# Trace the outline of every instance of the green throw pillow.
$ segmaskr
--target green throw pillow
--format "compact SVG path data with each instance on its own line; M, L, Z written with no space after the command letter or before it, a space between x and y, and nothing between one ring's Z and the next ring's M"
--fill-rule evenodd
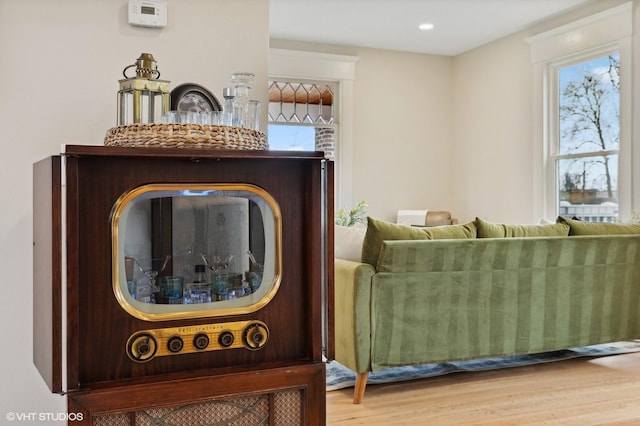
M460 225L449 225L425 228L394 224L389 222L378 220L368 217L367 220L368 224L364 239L362 253L362 262L376 266L382 242L386 240L417 240L440 239L467 239L476 237L476 231L475 226L472 222Z
M561 217L558 217L557 222L567 224L570 228L569 235L609 235L632 234L640 234L640 224L632 223L634 224L608 223L595 223L585 222L578 220Z
M556 236L569 236L569 225L565 223L560 223L540 225L514 225L496 224L488 222L477 217L475 223L477 230L477 238L493 238L516 237L533 237Z

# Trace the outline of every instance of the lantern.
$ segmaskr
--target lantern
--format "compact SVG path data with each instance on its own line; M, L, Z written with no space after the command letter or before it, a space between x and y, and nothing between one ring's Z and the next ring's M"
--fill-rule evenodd
M124 68L123 73L125 79L119 80L118 103L118 125L127 125L137 123L150 123L159 122L162 115L169 111L170 99L169 81L159 79L160 73L157 69L157 64L152 54L142 53L135 63ZM127 77L126 73L128 69L134 67L136 72L135 77Z

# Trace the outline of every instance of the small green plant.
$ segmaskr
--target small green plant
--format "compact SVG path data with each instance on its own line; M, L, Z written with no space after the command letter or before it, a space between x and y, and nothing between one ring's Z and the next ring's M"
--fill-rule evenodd
M362 224L366 223L366 209L368 205L364 199L355 207L349 210L346 208L342 208L337 211L335 218L335 224L343 226L353 226L357 224Z

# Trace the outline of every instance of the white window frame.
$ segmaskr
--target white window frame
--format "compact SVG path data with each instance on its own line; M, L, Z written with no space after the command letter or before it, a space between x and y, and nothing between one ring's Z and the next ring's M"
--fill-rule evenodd
M354 110L354 96L353 91L355 75L355 67L358 57L354 56L329 54L271 48L269 58L269 77L279 79L338 82L337 106L335 106L334 117L338 124L335 157L335 196L337 208L347 205L352 205L353 124Z
M592 58L596 55L616 50L620 55L620 136L618 156L618 189L619 219L624 221L631 218L633 209L632 153L631 146L632 122L631 116L632 100L632 3L630 2L563 26L531 37L526 41L530 44L534 86L533 99L533 140L534 216L551 220L556 218L558 210L558 179L556 175L556 158L558 143L558 102L557 67L561 64L575 63Z

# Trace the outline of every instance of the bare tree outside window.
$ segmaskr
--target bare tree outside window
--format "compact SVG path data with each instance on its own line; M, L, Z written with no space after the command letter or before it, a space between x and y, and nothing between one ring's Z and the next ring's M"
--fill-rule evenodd
M558 153L555 157L558 183L559 215L575 216L587 221L600 222L609 222L617 220L618 214L617 186L618 174L618 155L620 132L620 106L619 53L613 53L581 63L561 68L558 73L559 89L559 140Z

